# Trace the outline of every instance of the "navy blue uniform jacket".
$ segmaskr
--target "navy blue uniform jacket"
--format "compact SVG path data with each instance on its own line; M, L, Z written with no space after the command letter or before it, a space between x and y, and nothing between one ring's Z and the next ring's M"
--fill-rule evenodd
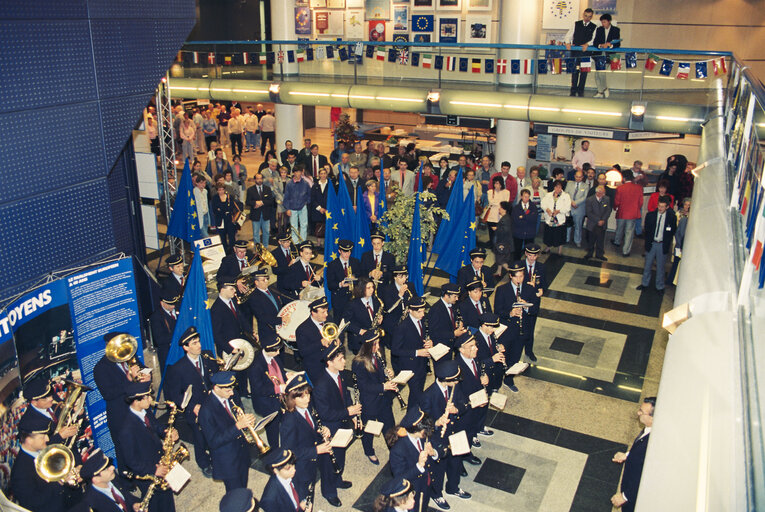
M434 345L438 343L442 343L451 348L453 346L455 325L457 317L456 304L451 307L455 322L453 322L448 310L442 299L438 299L431 307L427 314L427 320L429 328L429 333Z
M390 313L386 312L400 299L395 283L391 283L381 286L378 291L378 295L383 302L385 310L383 320L383 327L387 333L393 333L395 329L402 317L404 308L411 302L415 295L414 286L411 282L407 282L407 289L401 301Z
M383 274L381 278L382 283L385 284L390 283L392 279L392 273L396 264L394 255L383 250L381 258L380 269ZM361 272L363 276L368 277L370 272L376 268L373 251L367 251L361 255Z
M242 305L257 319L257 327L259 335L265 331L275 332L277 325L281 325L282 320L277 316L283 305L281 299L275 294L271 293L272 301L265 292L255 289L251 294L247 301Z
M265 416L279 410L281 406L279 396L274 391L274 385L272 380L266 375L268 368L262 351L255 358L253 362L247 370L248 377L250 382L251 392L251 398L254 411L261 416ZM282 360L279 354L274 359L282 373L283 379L286 379L286 374Z
M321 361L321 352L324 348L321 342L321 334L318 327L314 323L310 316L298 326L295 332L297 345L300 355L303 359L303 364L311 381L323 371L324 365Z
M129 383L127 376L117 364L110 361L104 355L95 366L93 370L93 376L97 387L103 398L106 402L106 408L108 425L112 435L114 438L118 434L121 427L124 416L127 412L128 407L124 400L126 396L125 388Z
M360 393L360 403L362 403L362 418L365 422L369 419L380 419L384 417L386 413L392 418L391 406L394 395L392 391L384 391L383 386L386 379L381 367L376 371L371 372L367 370L364 364L359 361L354 360L352 364L352 371L356 375L358 388Z
M341 396L339 387L337 381L332 379L328 372L325 369L313 382L313 392L312 397L315 404L316 410L323 424L331 431L332 435L340 428L347 428L350 424L350 417L347 410L353 404L347 384L343 380L341 375L340 377L343 382L343 395Z
M224 480L230 478L236 478L240 471L248 466L250 462L249 444L244 440L242 433L236 426L235 421L228 413L224 407L213 393L209 393L203 402L199 412L198 421L202 431L210 449L213 471L213 479ZM233 396L229 401L241 407L241 402Z
M399 324L394 332L391 348L392 363L394 368L398 371L404 369L412 370L417 374L425 374L427 357L417 357L416 351L423 348L424 341L419 332L418 328L415 324L411 316L407 315L405 319ZM422 321L424 331L424 318Z
M641 439L636 439L633 443L629 451L628 456L624 464L625 465L622 478L621 489L628 501L634 507L638 492L650 433Z
M94 489L92 485L89 485L85 493L83 502L94 512L123 512L123 509L118 506L116 502L111 499L98 490ZM140 501L127 491L128 486L122 484L116 480L111 481L123 496L129 510L133 511L133 505Z
M200 355L201 363L204 369L204 377L200 376L195 366L185 354L176 362L169 367L165 382L165 388L168 398L180 407L187 387L192 385L192 397L184 411L184 416L191 426L197 421L193 411L196 405L203 402L208 392L212 387L210 380L211 375L219 370L216 362ZM208 350L202 352L212 358L212 355Z
M299 510L293 506L292 502L285 489L279 481L276 476L272 474L265 486L259 505L260 509L266 512L283 512ZM301 495L301 491L296 484L295 487L301 502L306 496Z
M348 346L356 353L363 343L362 336L359 331L362 329L369 331L372 327L372 319L362 299L358 298L353 300L345 307L345 311L343 316L349 323L348 330ZM372 308L375 315L380 311L381 303L374 295L372 298Z
M300 260L289 266L283 277L285 290L295 298L297 298L302 289L302 282L307 280L310 281L307 276L303 262ZM311 282L311 286L318 287L323 287L324 280L318 278ZM315 271L311 265L312 275L314 275Z
M470 327L472 333L481 325L479 313L475 306L469 297L466 297L457 303L457 308L460 312L465 327ZM482 296L480 300L481 309L482 313L492 312L491 306L488 300L485 296Z
M58 483L54 482L48 483L37 475L34 458L19 448L18 454L14 461L11 472L10 488L18 502L21 506L34 512L61 512L65 511L64 498L64 487Z
M325 277L327 281L327 286L331 293L331 302L333 313L336 319L340 318L343 314L348 303L352 298L352 290L355 282L349 287L340 287L339 284L345 279L346 275L340 258L336 258L328 263L326 268ZM354 277L358 278L362 275L360 261L354 257L350 257L348 261L350 272Z
M235 301L231 301L237 311L236 316L226 304L218 296L211 307L210 313L214 340L218 355L222 352L231 353L233 349L228 343L231 339L242 338L242 332L250 334L252 331L252 324L247 325L246 314L237 306Z
M463 291L468 284L476 279L475 270L471 265L466 265L461 267L457 275L457 283ZM495 281L491 270L486 266L482 266L480 272L486 288L495 288Z
M434 443L438 442L442 446L448 445L448 436L461 430L461 419L467 409L467 400L465 396L458 385L453 387L450 393L454 393L452 401L459 413L448 416L450 422L443 439L439 439L442 427L437 427L434 436ZM446 400L441 390L436 382L433 382L424 392L420 400L420 408L436 421L443 415L446 409Z
M182 286L178 280L174 275L170 275L162 280L161 284L162 290L169 290L173 296L182 296L185 286L185 284Z
M240 268L240 263L235 254L231 254L227 255L223 258L216 274L216 279L220 280L224 278L233 280L240 275L243 269ZM245 257L246 260L244 264L246 269L253 256L253 254L249 251L247 251Z
M276 259L277 265L270 268L276 276L276 286L279 291L283 292L287 291L284 280L289 268L289 264L292 260L291 253L289 259L288 259L284 252L283 248L280 246L271 251L272 256Z

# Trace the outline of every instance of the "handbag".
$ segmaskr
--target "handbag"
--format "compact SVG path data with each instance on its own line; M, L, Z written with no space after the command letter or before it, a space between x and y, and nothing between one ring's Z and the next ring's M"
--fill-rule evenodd
M573 217L571 215L567 215L566 217L565 226L568 227L573 227L574 225Z

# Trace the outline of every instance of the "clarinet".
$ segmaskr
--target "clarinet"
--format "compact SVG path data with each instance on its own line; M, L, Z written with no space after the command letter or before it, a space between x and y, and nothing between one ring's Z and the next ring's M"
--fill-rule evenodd
M311 481L308 486L307 492L308 491L307 495L304 501L305 501L305 508L306 510L310 508L313 503L313 499L315 486L315 482Z
M387 375L387 364L384 357L380 357L380 362L383 373L385 377L385 382L391 381L390 380ZM395 394L402 409L406 409L407 405L405 401L401 395L397 387L395 393Z
M353 427L354 433L354 437L358 439L362 438L364 434L363 427L363 423L360 416L352 418ZM353 380L353 390L352 397L355 396L354 405L360 403L360 393L358 385L357 378L356 374L352 372Z
M316 421L316 431L323 439L323 433L322 435L323 427L320 418L317 412L313 406L311 409L311 414L315 417ZM337 475L341 474L341 470L331 447L330 447L329 451L329 455L333 466L334 471ZM327 441L327 439L324 440Z

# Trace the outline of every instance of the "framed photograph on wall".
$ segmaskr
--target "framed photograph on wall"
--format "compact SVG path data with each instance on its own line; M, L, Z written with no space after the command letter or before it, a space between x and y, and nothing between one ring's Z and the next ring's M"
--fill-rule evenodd
M315 34L318 36L342 36L344 27L342 11L314 11L315 29Z
M364 0L346 0L346 8L363 8L364 6Z
M392 42L397 43L405 42L409 42L409 34L407 33L394 33L392 37Z
M310 0L309 4L311 8L326 8L327 6L327 0Z
M295 31L296 35L311 35L311 11L309 7L301 6L303 7L295 7Z
M492 0L468 0L468 12L475 11L488 11L492 10Z
M380 42L385 40L386 22L378 20L373 20L368 22L368 33L369 41L375 41Z
M359 9L350 10L350 9L345 12L345 38L348 40L363 40L365 34L364 29L365 27L363 10Z
M366 19L373 20L377 19L388 20L390 19L390 0L365 0Z
M327 4L326 7L328 8L343 9L346 7L345 4L345 0L327 0Z
M394 31L409 31L409 5L406 6L394 6L393 11Z
M449 43L458 43L458 38L459 18L455 17L440 17L439 20L438 42Z
M470 43L491 43L491 15L466 15L465 37L464 41Z
M410 4L410 0L392 0L394 5L408 5Z
M453 10L457 11L461 10L460 0L438 0L438 4L437 6L439 10L444 11Z
M432 38L432 34L428 33L417 33L413 34L413 42L417 42L430 43Z
M412 10L434 10L434 0L413 0Z

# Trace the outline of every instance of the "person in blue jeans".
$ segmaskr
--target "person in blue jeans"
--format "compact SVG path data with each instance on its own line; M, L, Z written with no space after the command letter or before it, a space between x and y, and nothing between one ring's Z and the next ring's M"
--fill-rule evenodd
M286 184L284 194L283 205L290 220L290 224L293 229L293 242L296 244L307 239L307 206L310 201L311 187L307 181L303 180L303 167L297 166L293 171L292 180Z
M677 225L675 211L669 208L670 200L668 196L661 196L659 200L657 210L647 213L644 226L646 258L641 284L636 289L642 290L648 287L650 283L652 266L655 260L656 266L655 286L657 291L664 291L666 271L665 267L666 257L672 244Z

